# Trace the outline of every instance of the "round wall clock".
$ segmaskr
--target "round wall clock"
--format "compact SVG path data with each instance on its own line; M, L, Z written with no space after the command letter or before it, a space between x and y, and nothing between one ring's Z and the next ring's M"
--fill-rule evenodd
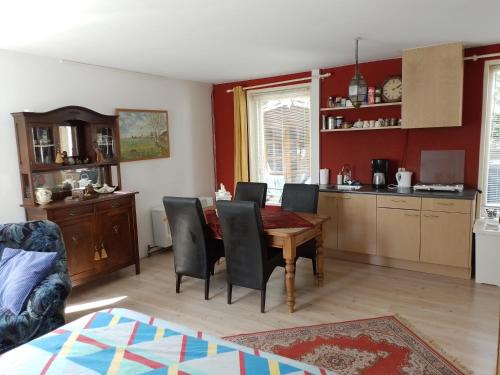
M389 76L384 82L382 86L382 98L384 102L392 103L393 102L400 102L402 98L402 76Z

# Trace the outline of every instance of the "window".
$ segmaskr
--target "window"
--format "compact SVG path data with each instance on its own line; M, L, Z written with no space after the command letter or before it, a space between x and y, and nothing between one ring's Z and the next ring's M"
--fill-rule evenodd
M485 195L484 203L489 206L500 206L500 64L498 65L486 65L488 81L487 82L486 109L483 133L482 167L483 179L483 192Z
M311 183L311 138L310 93L309 85L296 85L283 88L248 92L249 144L250 180L254 182L264 182L268 184L268 201L277 203L280 199L284 183Z

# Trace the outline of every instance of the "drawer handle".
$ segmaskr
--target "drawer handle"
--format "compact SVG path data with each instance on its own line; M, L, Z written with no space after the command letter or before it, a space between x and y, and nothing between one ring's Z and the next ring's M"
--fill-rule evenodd
M413 214L405 213L405 216L413 217L417 217L421 215L417 214Z
M72 210L69 212L69 216L76 216L78 214L78 210Z
M120 203L112 203L111 206L112 208L116 208L120 206Z
M112 228L115 234L119 234L120 226L121 225L116 224L115 226L114 224Z
M424 215L424 217L429 218L437 218L440 216L436 215L431 215L428 214Z
M436 202L437 205L448 206L453 206L454 204L455 203L449 202L450 203L442 202Z
M405 201L406 200L402 200L392 199L391 201L395 203L404 203Z

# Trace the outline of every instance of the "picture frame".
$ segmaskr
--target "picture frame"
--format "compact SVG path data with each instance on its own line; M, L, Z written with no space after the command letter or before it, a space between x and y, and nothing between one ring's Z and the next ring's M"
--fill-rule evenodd
M124 162L166 158L170 157L169 133L168 114L168 110L156 110L128 109L120 108L115 111L117 116L120 144L120 161Z

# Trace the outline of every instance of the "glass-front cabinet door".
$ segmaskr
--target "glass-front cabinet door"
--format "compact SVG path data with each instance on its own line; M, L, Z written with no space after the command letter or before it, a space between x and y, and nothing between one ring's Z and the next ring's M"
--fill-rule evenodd
M53 126L49 125L42 125L38 126L33 126L31 129L31 138L33 154L33 159L34 164L42 166L45 165L49 165L53 164L55 159L56 145L56 141Z
M113 127L109 125L95 125L95 141L94 146L96 154L96 162L101 162L114 161L116 158L115 141L114 137L117 136L114 134Z

